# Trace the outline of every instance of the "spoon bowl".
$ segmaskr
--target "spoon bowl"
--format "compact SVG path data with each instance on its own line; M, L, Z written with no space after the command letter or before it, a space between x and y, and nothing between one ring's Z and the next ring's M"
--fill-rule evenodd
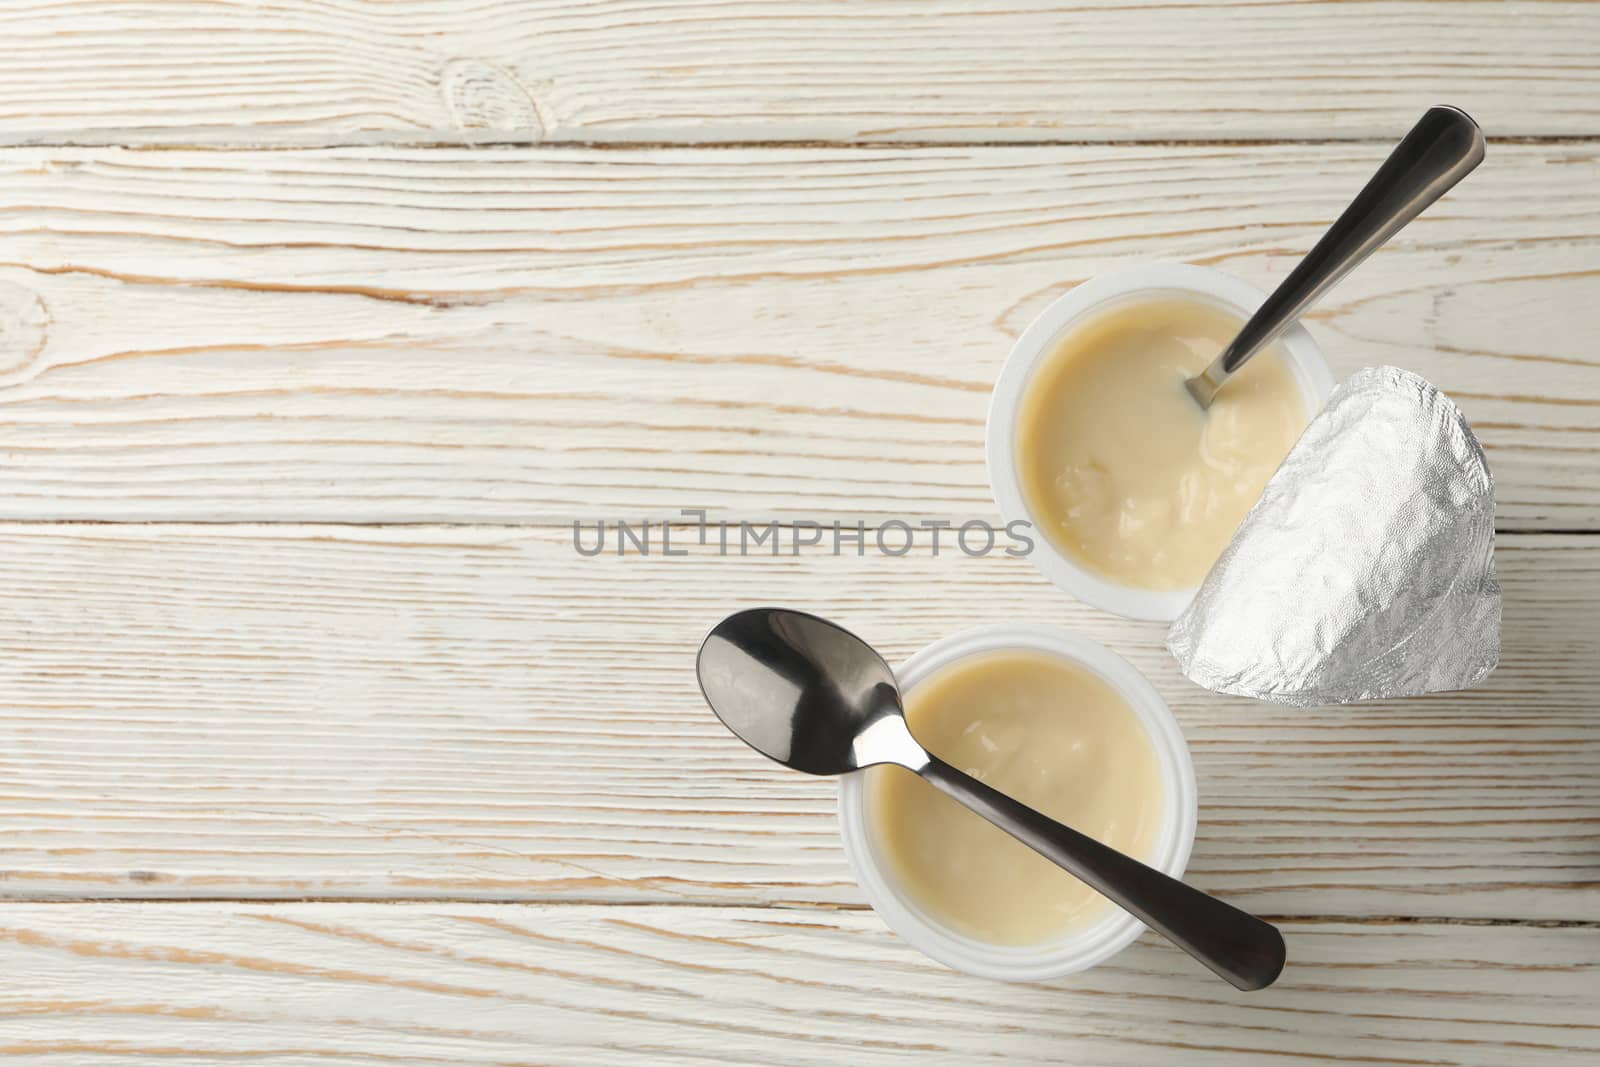
M905 726L899 691L891 668L871 647L851 633L815 616L767 607L739 612L719 622L705 639L698 654L697 674L703 695L719 719L741 740L775 761L809 774L833 776L882 762L903 763L925 757Z

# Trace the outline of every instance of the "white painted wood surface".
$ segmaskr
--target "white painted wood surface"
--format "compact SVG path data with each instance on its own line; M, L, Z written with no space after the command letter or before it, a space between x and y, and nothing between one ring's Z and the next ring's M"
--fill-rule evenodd
M1152 678L1176 711L1192 745L1203 806L1192 871L1198 882L1270 914L1599 919L1600 721L1594 714L1593 606L1600 597L1600 541L1582 537L1504 536L1499 557L1507 598L1504 666L1477 692L1362 707L1304 711L1216 697L1183 681L1161 645L1161 626L1112 620L1057 593L1025 560L922 551L903 558L721 556L680 530L682 557L577 557L568 530L25 526L0 532L0 634L12 681L0 695L0 824L12 828L0 895L15 897L312 897L862 904L844 863L833 820L833 783L784 772L730 740L704 707L692 675L692 652L706 628L728 610L753 602L796 603L843 621L897 658L963 626L1021 617L1051 621L1116 647Z
M0 0L8 56L1 72L0 277L0 974L0 1062L60 1067L148 1064L955 1063L1591 1064L1600 1054L1600 595L1600 272L1600 4L1549 2L887 2L432 0ZM1305 713L1213 697L1182 682L1151 626L1106 618L1053 591L1024 561L960 556L721 558L678 529L687 558L579 558L570 519L658 519L695 506L730 519L982 518L990 512L979 441L989 383L1015 334L1050 299L1096 271L1153 258L1212 263L1266 287L1284 274L1423 106L1443 100L1474 110L1495 140L1485 167L1329 296L1310 322L1336 370L1400 362L1444 385L1475 423L1498 476L1506 625L1503 667L1475 693ZM696 695L689 651L712 618L757 600L798 603L841 618L898 657L963 625L1018 616L1055 622L1108 643L1153 677L1190 735L1203 797L1193 879L1283 923L1292 965L1273 990L1238 996L1150 937L1090 976L1036 987L1001 986L944 972L886 933L849 879L833 827L830 783L781 774L722 734Z
M1211 263L1269 287L1312 243L1385 152L1365 146L1116 146L913 150L501 151L351 149L309 152L14 150L0 167L0 449L6 457L0 517L33 520L564 522L579 516L673 517L686 506L741 518L991 514L980 440L989 388L1014 337L1048 301L1095 272L1153 258ZM1594 145L1494 145L1488 165L1336 290L1311 318L1338 375L1375 362L1409 365L1451 392L1478 428L1496 473L1504 528L1590 530L1600 524L1600 471L1591 454L1600 423L1600 203Z
M1276 986L1259 994L1239 995L1149 935L1092 976L1025 987L960 977L925 960L863 912L685 907L311 905L267 907L232 905L24 906L0 914L0 962L35 979L0 989L0 1054L49 1067L182 1062L501 1064L745 1063L814 1065L917 1062L1144 1065L1262 1062L1440 1064L1496 1067L1591 1062L1600 1050L1592 993L1600 977L1600 930L1569 928L1295 921L1284 925L1293 964Z
M1600 21L1586 2L1483 3L1472 0L1163 3L1156 0L584 0L278 0L269 4L232 0L5 0L8 61L0 71L0 143L322 144L380 140L417 142L890 140L998 141L1396 136L1425 105L1446 100L1468 107L1498 136L1592 135L1600 121Z

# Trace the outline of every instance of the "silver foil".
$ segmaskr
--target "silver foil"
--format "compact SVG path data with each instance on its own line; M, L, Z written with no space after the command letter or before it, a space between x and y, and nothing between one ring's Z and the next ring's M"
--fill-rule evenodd
M1402 697L1475 686L1496 666L1500 646L1501 596L1494 569L1494 484L1481 447L1454 403L1424 379L1391 366L1361 370L1337 388L1276 473L1189 606L1168 632L1167 645L1189 679L1210 690L1300 706Z

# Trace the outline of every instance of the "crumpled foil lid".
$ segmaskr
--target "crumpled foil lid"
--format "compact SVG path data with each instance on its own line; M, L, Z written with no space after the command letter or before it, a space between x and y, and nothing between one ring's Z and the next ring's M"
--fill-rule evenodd
M1495 574L1493 481L1480 445L1454 403L1424 379L1395 367L1360 370L1337 389L1285 460L1188 607L1169 630L1167 645L1188 678L1207 689L1300 707L1400 697L1472 687L1496 666L1500 646L1501 594Z

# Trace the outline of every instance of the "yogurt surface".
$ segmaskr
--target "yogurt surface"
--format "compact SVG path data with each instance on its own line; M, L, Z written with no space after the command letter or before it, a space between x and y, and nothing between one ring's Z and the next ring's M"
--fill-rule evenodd
M1040 651L1018 649L979 653L953 661L913 687L905 696L907 720L926 749L1003 792L1129 855L1149 862L1160 835L1165 792L1158 754L1140 718L1113 687L1089 669ZM1026 945L1047 942L1100 919L1114 906L1089 887L901 767L879 766L866 771L866 812L876 847L908 898L950 927L993 945Z
M1199 585L1309 420L1304 400L1286 359L1276 344L1256 356L1221 390L1209 411L1202 411L1185 390L1184 381L1204 369L1237 333L1243 319L1199 297L1174 293L1130 298L1112 304L1070 328L1035 370L1022 395L1014 446L1018 476L1026 503L1043 535L1083 567L1119 584L1153 590L1179 590Z

